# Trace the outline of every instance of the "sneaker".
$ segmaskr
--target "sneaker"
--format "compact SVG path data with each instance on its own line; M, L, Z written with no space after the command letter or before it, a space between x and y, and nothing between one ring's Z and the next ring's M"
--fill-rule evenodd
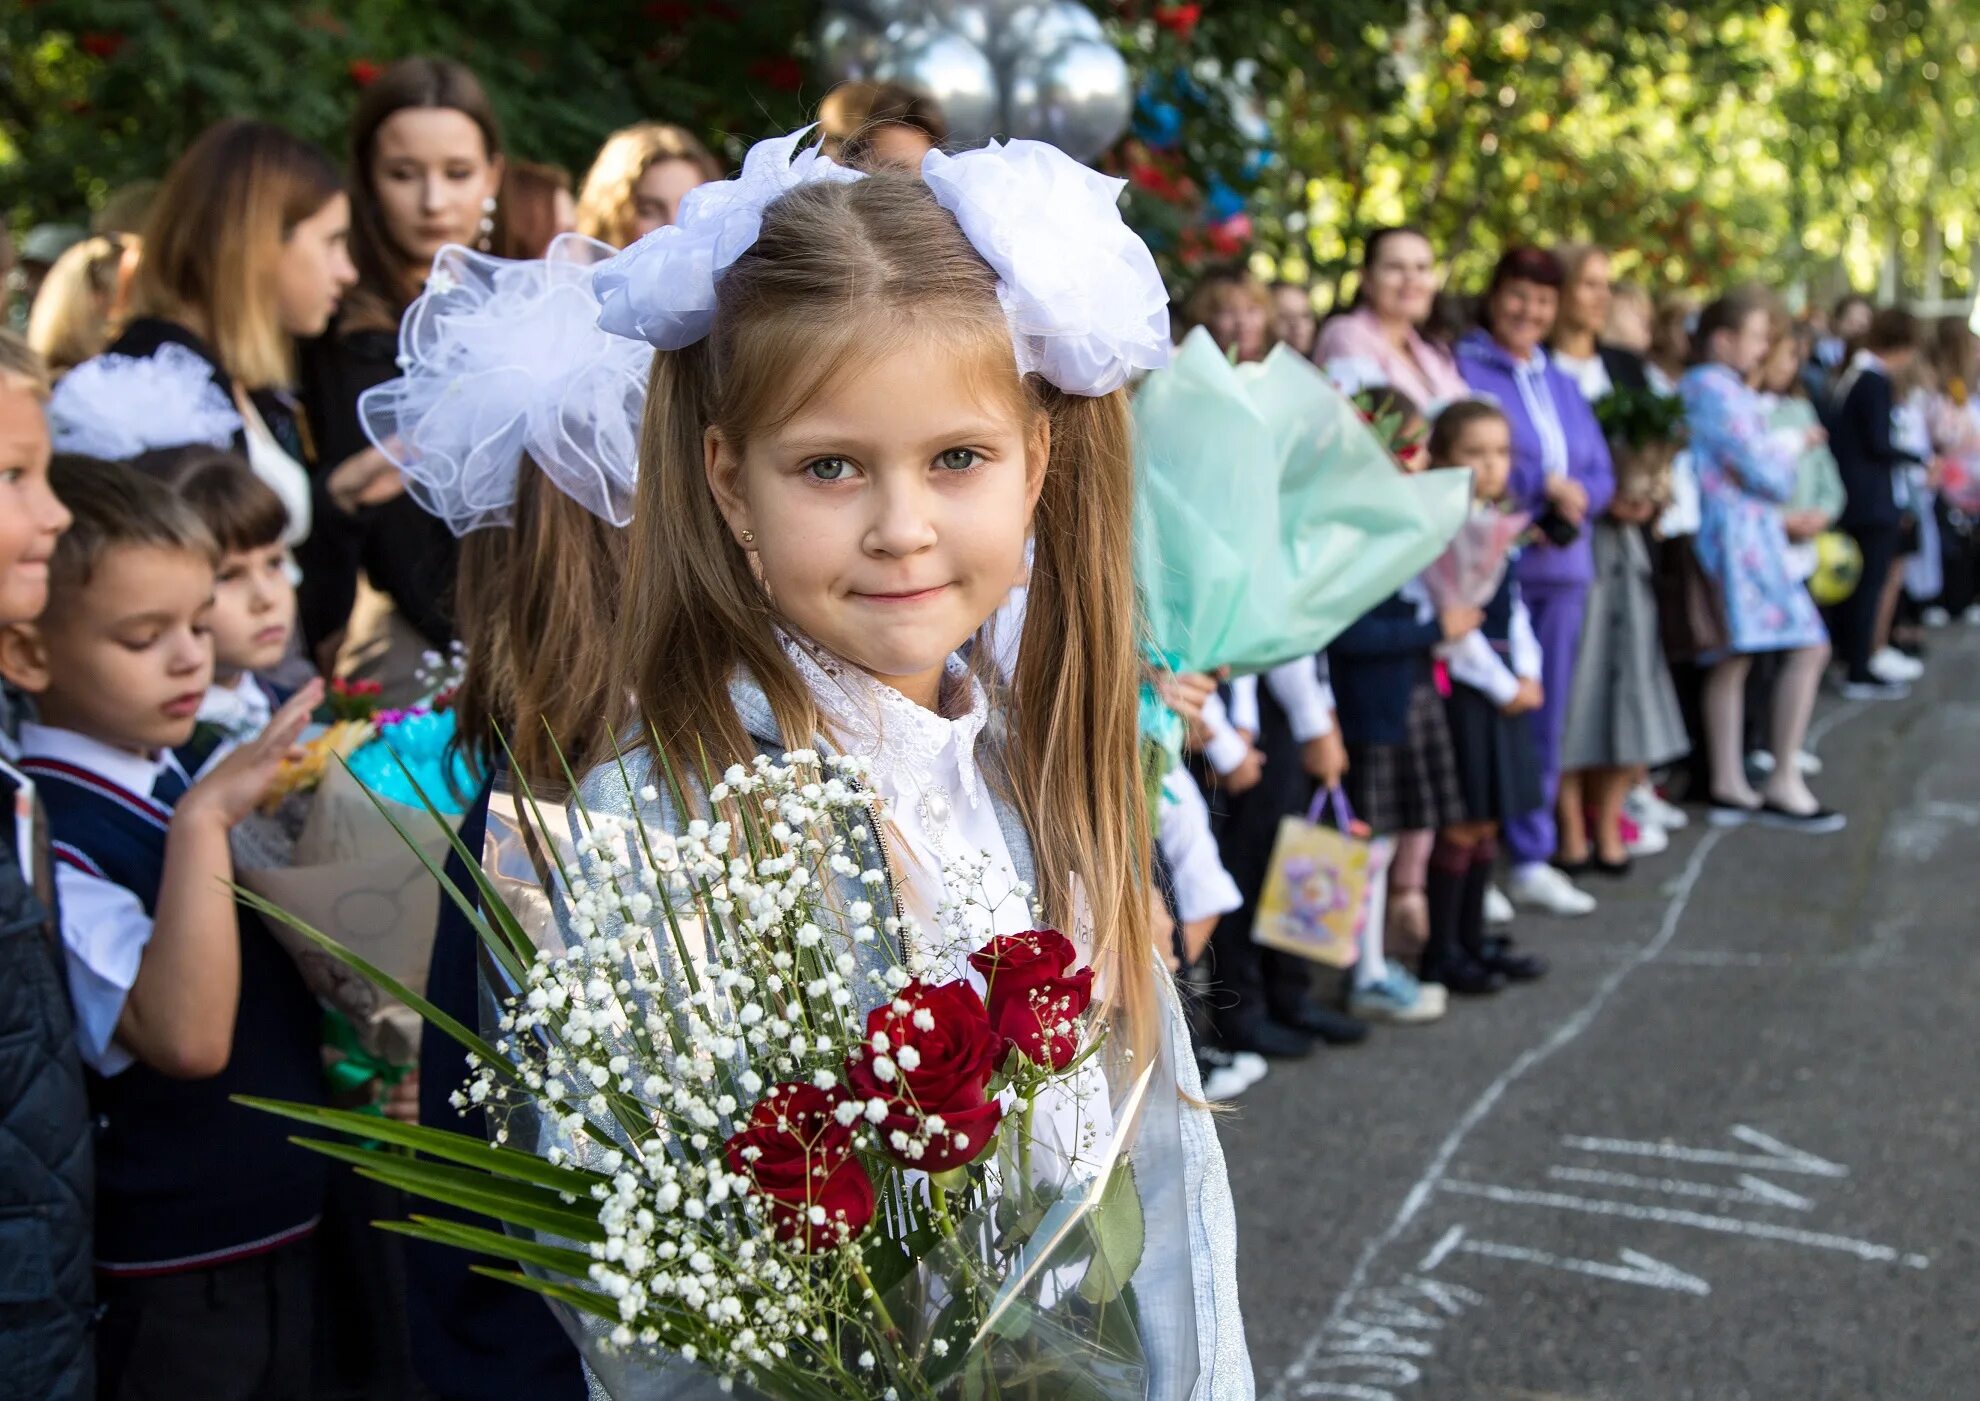
M1550 866L1536 863L1515 868L1510 883L1510 895L1513 902L1564 917L1577 917L1592 913L1598 903L1594 898L1574 885L1565 875Z
M1820 806L1812 812L1798 813L1768 801L1758 810L1755 819L1760 825L1781 830L1796 831L1808 834L1829 834L1843 830L1848 822L1843 814Z
M1756 819L1761 811L1761 806L1721 801L1712 797L1708 807L1708 823L1712 828L1726 829L1740 827Z
M1652 856L1665 852L1669 846L1669 840L1662 827L1653 823L1636 824L1634 837L1626 836L1626 849L1630 857Z
M1915 681L1923 677L1925 670L1924 664L1893 647L1886 647L1874 655L1868 663L1868 668L1874 678L1888 683L1901 684Z
M1640 826L1654 826L1667 832L1681 830L1689 825L1689 817L1683 809L1664 800L1648 782L1637 785L1625 796L1623 812Z
M1935 605L1925 608L1919 617L1922 625L1928 628L1942 628L1948 626L1951 621L1949 611L1940 606Z
M1980 603L1975 603L1968 606L1961 615L1963 623L1969 626L1980 626Z
M1347 1007L1353 1015L1363 1020L1401 1025L1423 1024L1437 1020L1444 1014L1447 1004L1442 986L1437 985L1440 996L1434 1000L1426 995L1425 987L1398 965L1391 964L1382 980L1353 989Z
M1776 760L1771 752L1764 750L1757 750L1748 753L1744 760L1745 769L1751 774L1772 775L1776 766Z
M1515 918L1515 911L1512 903L1498 885L1494 884L1487 887L1484 905L1484 915L1487 925L1491 927L1503 927L1511 925Z
M1797 754L1797 762L1799 770L1804 776L1812 776L1819 775L1823 770L1823 760L1811 750L1803 749Z
M1911 693L1910 688L1907 684L1873 680L1869 681L1845 681L1839 690L1843 699L1856 702L1901 701L1908 699Z
M1269 1063L1263 1056L1247 1051L1230 1052L1232 1068L1245 1077L1246 1088L1263 1080L1269 1073Z
M1236 1066L1234 1054L1218 1046L1206 1045L1197 1047L1197 1057L1203 1097L1211 1101L1227 1101L1235 1098L1256 1082Z

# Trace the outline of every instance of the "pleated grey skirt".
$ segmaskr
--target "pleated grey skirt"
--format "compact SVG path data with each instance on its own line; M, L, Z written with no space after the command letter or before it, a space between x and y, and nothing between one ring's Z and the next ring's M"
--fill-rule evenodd
M1595 577L1589 593L1559 761L1562 770L1664 765L1686 755L1690 746L1680 706L1662 650L1650 555L1640 528L1603 520L1594 525L1592 540Z

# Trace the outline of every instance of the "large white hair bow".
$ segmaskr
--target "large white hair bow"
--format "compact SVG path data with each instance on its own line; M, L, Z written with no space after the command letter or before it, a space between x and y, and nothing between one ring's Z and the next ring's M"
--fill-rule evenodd
M1124 182L1099 175L1047 143L1019 141L949 155L935 150L924 159L922 177L999 279L998 296L1010 322L1019 371L1038 373L1065 392L1096 397L1122 387L1135 372L1166 365L1170 351L1166 290L1150 253L1121 217L1117 201ZM753 146L738 178L694 189L683 201L680 222L648 235L600 268L595 277L603 329L666 349L679 349L706 337L714 319L717 278L757 240L767 205L794 188L817 181L852 181L864 176L799 145L809 128Z
M213 366L188 346L167 342L146 357L102 354L73 367L56 385L47 410L54 451L112 461L130 460L150 450L198 445L229 448L244 425L238 411L214 376Z
M861 172L838 165L814 147L797 151L811 126L752 146L737 177L696 187L682 198L676 222L646 235L595 271L594 288L601 306L599 326L617 335L644 340L662 350L678 350L707 336L716 310L716 279L757 241L765 208L783 193L814 182L847 182L864 178Z
M573 233L557 237L544 259L512 262L450 244L436 255L425 289L401 322L399 363L404 376L364 391L358 412L367 437L402 471L410 495L458 535L512 521L521 456L526 453L560 490L604 520L621 527L631 521L639 430L651 353L644 345L600 331L590 276L611 247Z
M954 215L973 246L999 275L998 294L1011 325L1020 372L1039 374L1066 393L1098 397L1123 387L1134 373L1167 365L1171 351L1167 291L1149 250L1121 217L1117 199L1126 182L1100 175L1048 143L1020 139L1000 146L997 142L951 156L936 149L925 156L921 174L940 204Z

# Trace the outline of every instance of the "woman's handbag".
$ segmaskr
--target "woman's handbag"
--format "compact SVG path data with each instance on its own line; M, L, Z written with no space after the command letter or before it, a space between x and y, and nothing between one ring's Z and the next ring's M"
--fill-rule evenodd
M1722 652L1731 644L1719 590L1699 562L1690 536L1681 536L1663 541L1656 578L1660 628L1665 654L1673 660L1687 660Z

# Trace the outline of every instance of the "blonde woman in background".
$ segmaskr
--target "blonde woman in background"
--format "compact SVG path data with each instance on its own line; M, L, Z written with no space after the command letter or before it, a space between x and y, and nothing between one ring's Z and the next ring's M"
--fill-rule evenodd
M42 357L53 377L105 350L111 340L112 329L122 314L125 286L121 275L127 246L136 242L119 235L99 235L84 240L60 255L42 284L30 313L27 335L31 345Z
M705 146L683 128L669 123L646 122L620 129L606 140L586 175L576 205L576 231L621 249L656 229L675 222L681 200L692 188L723 176L723 168Z

